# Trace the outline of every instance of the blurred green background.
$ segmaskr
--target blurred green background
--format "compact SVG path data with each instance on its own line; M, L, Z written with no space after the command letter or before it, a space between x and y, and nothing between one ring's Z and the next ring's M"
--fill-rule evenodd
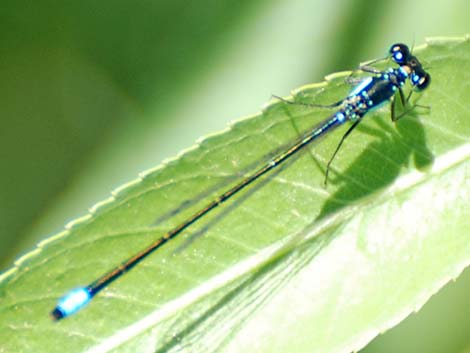
M259 111L272 94L285 95L301 85L320 81L327 73L354 68L361 61L384 55L390 44L397 41L422 44L427 36L459 36L470 32L470 2L466 0L427 1L317 0L265 0L81 1L51 1L1 0L0 7L0 269L7 269L17 257L32 248L37 241L61 230L66 222L84 214L95 203L109 196L110 191L193 144L197 138L224 128L229 121ZM423 311L374 341L364 352L435 352L462 353L470 349L470 270L459 281L447 287L425 307Z

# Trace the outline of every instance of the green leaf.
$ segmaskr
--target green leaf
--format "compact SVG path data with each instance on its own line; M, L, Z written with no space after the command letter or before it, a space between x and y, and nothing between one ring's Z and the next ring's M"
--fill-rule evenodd
M81 313L59 322L52 322L48 316L57 299L73 287L87 284L183 221L291 141L330 114L327 110L313 109L276 102L266 107L263 113L237 122L228 130L204 139L196 146L116 191L111 198L93 207L88 215L69 224L65 231L43 242L0 278L0 347L2 352L241 352L348 352L362 347L374 337L422 306L431 295L461 272L470 262L469 219L466 213L470 199L470 113L469 104L470 40L466 39L434 39L414 52L433 75L431 86L418 99L420 105L430 105L432 110L417 108L392 126L387 107L371 113L345 144L334 164L329 186L323 187L324 167L344 131L340 129L247 189L197 223L101 293ZM343 81L348 72L329 76L327 82L306 87L296 92L295 99L315 103L331 103L345 96L349 88Z

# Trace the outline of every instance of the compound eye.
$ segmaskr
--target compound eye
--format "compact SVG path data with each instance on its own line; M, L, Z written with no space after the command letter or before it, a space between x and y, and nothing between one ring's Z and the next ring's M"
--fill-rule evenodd
M404 44L399 43L392 45L389 51L391 55L393 60L398 64L403 64L407 62L409 58L410 53L408 47Z
M429 84L431 80L430 76L427 72L424 76L422 76L418 84L417 83L417 88L420 90L422 90L426 88Z
M427 73L426 73L422 72L424 73L413 73L411 76L411 81L414 87L415 86L418 90L422 90L424 89L429 85L430 81L430 75Z

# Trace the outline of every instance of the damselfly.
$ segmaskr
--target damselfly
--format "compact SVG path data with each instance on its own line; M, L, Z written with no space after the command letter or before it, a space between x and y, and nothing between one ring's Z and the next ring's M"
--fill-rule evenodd
M169 241L179 235L187 228L198 221L217 208L264 175L277 167L320 137L349 121L353 123L343 136L327 166L325 176L326 181L331 163L347 137L358 125L366 114L384 103L390 101L392 109L392 121L397 120L400 116L395 115L394 105L397 94L404 106L408 106L409 96L406 98L402 88L408 79L415 91L420 91L426 88L430 82L430 76L423 68L419 61L404 44L393 44L388 52L392 61L399 66L381 71L369 65L361 66L359 69L371 75L359 82L346 98L327 107L336 107L336 112L326 119L254 172L209 202L202 208L187 219L163 235L147 247L122 263L87 286L74 289L61 299L51 313L52 319L59 320L73 314L83 307L98 293ZM285 102L291 104L302 104L282 99Z

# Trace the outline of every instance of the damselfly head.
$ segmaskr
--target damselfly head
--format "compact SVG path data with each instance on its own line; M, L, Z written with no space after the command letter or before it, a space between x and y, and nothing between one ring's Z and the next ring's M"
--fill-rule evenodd
M417 58L413 55L411 53L408 47L404 44L400 43L396 43L391 46L389 52L393 61L402 67L405 71L409 73L410 80L413 86L418 90L423 90L429 85L430 81L430 76L423 68L421 64Z

